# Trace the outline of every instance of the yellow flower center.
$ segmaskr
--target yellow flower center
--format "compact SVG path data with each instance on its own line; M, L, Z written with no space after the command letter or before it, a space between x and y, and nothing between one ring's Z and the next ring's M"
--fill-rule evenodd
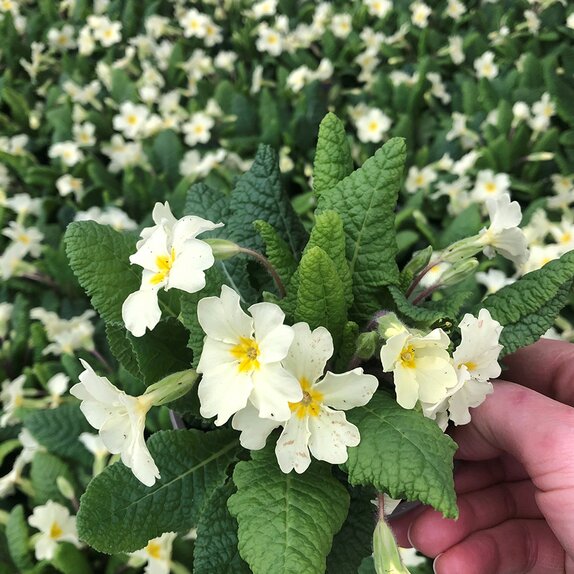
M63 532L63 531L59 524L55 521L51 525L49 533L50 538L56 540L62 536Z
M303 399L296 403L289 403L290 409L300 419L310 416L315 417L319 415L322 402L323 402L323 394L320 392L312 388L311 385L307 379L303 377L299 380L303 393Z
M374 121L371 121L368 127L369 131L373 132L378 130L378 122Z
M132 126L137 124L138 120L137 116L135 114L131 114L127 116L126 121L129 125L133 125Z
M30 244L31 241L29 235L28 235L24 233L20 233L17 238L19 242L26 245Z
M462 364L470 371L476 370L477 366L478 365L474 362L472 361L468 361Z
M569 232L564 232L560 239L560 242L564 244L565 244L569 243L572 239L572 234Z
M258 359L260 352L257 342L251 338L241 337L239 343L233 347L230 351L235 358L239 360L238 370L243 373L259 370L260 365Z
M150 541L146 547L146 551L149 556L155 559L160 559L161 557L161 546L158 542Z
M150 284L156 285L164 281L169 273L169 272L172 267L176 257L173 247L170 255L161 255L156 257L156 264L158 271L150 280Z
M400 355L400 360L403 367L411 368L415 368L416 364L415 363L415 351L413 345L408 345L403 348Z
M416 176L415 181L416 186L418 186L419 187L424 185L425 181L424 176L421 174L420 174Z
M489 182L485 184L485 189L487 193L492 193L496 192L497 189L495 184L493 182Z

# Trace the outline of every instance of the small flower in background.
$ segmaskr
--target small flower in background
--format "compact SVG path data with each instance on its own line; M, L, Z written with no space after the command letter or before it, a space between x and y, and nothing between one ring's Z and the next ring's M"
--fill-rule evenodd
M427 166L421 169L415 166L410 166L405 184L405 188L408 193L414 193L420 190L426 190L437 178L437 173L431 166Z
M113 118L113 126L115 130L121 132L127 139L138 139L144 131L147 122L149 118L149 111L147 107L143 105L137 104L128 101L120 104L120 113Z
M551 101L549 93L544 93L539 101L538 101L533 104L531 109L532 115L529 120L529 124L532 130L538 133L546 130L549 128L551 119L556 113L556 105Z
M143 336L147 329L152 330L161 319L161 310L159 306L158 293L160 289L168 290L174 288L193 293L200 291L205 285L205 270L211 267L215 260L210 246L195 237L200 234L223 226L195 216L186 216L177 221L173 215L166 201L165 205L156 204L153 213L155 227L143 229L136 253L130 256L130 262L143 268L141 285L139 290L129 295L122 305L122 317L127 329L135 336Z
M29 525L41 531L35 540L35 556L37 560L50 560L54 558L58 543L63 542L69 542L80 548L81 545L78 538L76 526L76 516L71 516L67 508L56 502L49 500L46 504L35 507L32 514L28 519Z
M147 486L152 486L161 475L145 443L144 435L146 415L152 405L148 396L133 397L118 389L105 377L98 376L86 361L80 360L85 370L79 376L80 381L70 389L70 394L81 400L80 409L90 424L98 430L103 443L111 453L121 455L122 462L131 469L135 477Z
M54 408L58 407L62 403L61 398L67 390L69 385L69 377L62 373L58 373L49 379L46 385L48 390L50 394L50 408Z
M69 174L65 174L56 180L56 187L59 194L63 197L73 194L76 202L80 202L82 200L84 193L83 179L74 177Z
M337 38L344 39L347 37L352 30L352 16L349 14L337 14L332 17L331 23L331 31Z
M24 391L24 385L26 381L26 376L22 374L17 377L13 380L5 380L2 384L2 388L0 392L0 400L3 406L3 411L0 420L0 427L5 427L9 425L17 424L20 420L14 411L23 406L25 397L34 391L30 389Z
M292 328L295 335L287 356L283 361L283 365L299 382L303 395L302 400L290 403L291 416L281 423L261 418L251 404L233 417L233 428L243 431L240 438L242 445L253 450L263 448L270 432L280 423L284 428L277 442L275 451L281 470L288 474L292 469L301 474L307 469L311 461L311 454L317 459L340 465L347 460L347 447L359 445L360 438L358 429L347 421L343 411L367 404L378 387L378 380L374 376L364 374L362 367L340 374L329 372L323 375L326 366L334 351L332 337L328 330L320 326L312 332L307 323L297 323Z
M484 254L491 259L497 253L510 260L518 267L522 265L527 261L529 256L526 238L523 231L518 227L522 218L521 208L518 202L511 200L509 195L505 194L496 199L488 199L486 203L491 223L489 227L481 230L479 241L484 247Z
M418 401L435 404L446 398L448 391L457 385L458 378L450 356L447 350L450 344L450 340L447 334L441 329L436 329L425 335L409 332L406 328L402 331L391 335L381 349L380 356L384 371L393 373L398 404L407 409L413 409Z
M389 130L392 124L391 119L378 108L371 108L357 119L356 123L359 140L363 142L372 142L377 143L381 142L386 134Z
M214 121L212 117L202 112L197 112L191 116L190 120L184 124L183 123L182 129L185 135L185 141L187 145L194 146L200 143L208 143L211 137L211 130L214 125Z
M45 236L36 227L26 227L14 221L8 222L8 227L3 230L2 234L12 240L14 244L19 245L21 250L22 256L30 255L32 257L36 258L41 255L42 247L42 242Z
M203 375L198 390L201 406L200 412L206 419L216 416L215 425L222 425L235 413L244 408L250 400L261 417L280 421L287 420L290 415L289 403L301 401L303 394L296 378L285 370L281 363L286 357L294 336L293 328L283 324L285 316L279 306L269 303L258 303L249 308L250 316L241 309L239 295L229 287L223 284L220 297L203 298L198 305L198 320L206 336L197 371Z
M383 18L392 10L393 6L392 2L389 0L363 0L364 5L366 6L370 14L379 18Z
M75 142L71 141L66 141L54 144L49 148L48 152L49 158L60 159L65 166L72 167L84 159L84 155Z
M478 78L485 78L491 80L497 77L498 73L498 67L494 61L495 54L490 51L486 51L482 56L474 61L474 67Z
M479 170L472 194L474 201L479 202L483 202L490 198L496 198L508 193L510 188L510 178L508 174L502 173L495 174L493 170Z
M13 304L6 302L0 302L0 339L4 338L9 334L10 321L12 316Z
M428 5L423 2L419 1L415 1L410 5L410 9L412 13L411 18L413 25L417 27L422 29L428 27L428 19L432 13L431 9Z
M85 211L78 211L74 219L76 221L94 221L102 225L109 225L117 231L128 231L137 229L138 226L136 222L130 218L124 211L114 206L107 206L103 209L96 207L92 207Z
M146 565L144 572L147 574L169 574L171 567L171 558L173 541L177 538L177 533L171 532L167 532L156 538L149 541L146 547L131 554L131 557L145 561Z
M487 295L495 293L502 288L515 282L515 279L507 276L503 271L491 268L486 272L477 272L475 276L477 282L485 286Z

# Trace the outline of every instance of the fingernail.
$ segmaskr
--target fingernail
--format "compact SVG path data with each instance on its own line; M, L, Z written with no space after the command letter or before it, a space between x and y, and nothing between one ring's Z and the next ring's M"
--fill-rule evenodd
M414 545L411 538L411 531L414 524L415 523L411 523L408 528L407 533L407 538L412 548L413 547L414 549Z
M440 553L442 554L437 555L433 562L433 570L434 574L439 574L437 568L439 559L443 556L444 553Z

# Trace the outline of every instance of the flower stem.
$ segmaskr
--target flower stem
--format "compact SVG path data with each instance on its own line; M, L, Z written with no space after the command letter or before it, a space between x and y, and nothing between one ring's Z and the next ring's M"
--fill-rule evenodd
M284 298L286 294L286 290L284 285L276 270L267 258L260 253L254 250L248 249L250 248L240 247L239 250L240 252L250 256L257 260L269 273L272 277L277 287L279 294L280 298Z
M104 367L109 373L113 372L113 370L111 366L103 356L94 348L94 349L89 352L104 366Z
M414 278L410 285L405 294L406 298L410 296L423 278L426 274L429 271L438 264L441 263L441 259L432 261L427 264Z
M439 283L436 284L431 286L424 290L420 293L412 300L412 305L416 305L425 299L440 287Z

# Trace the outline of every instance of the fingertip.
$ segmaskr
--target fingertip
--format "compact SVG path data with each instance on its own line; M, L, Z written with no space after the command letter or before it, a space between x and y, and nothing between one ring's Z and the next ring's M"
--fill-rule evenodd
M434 560L433 563L433 570L434 574L441 574L441 572L439 569L439 562L440 558L444 555L444 553L440 553Z

